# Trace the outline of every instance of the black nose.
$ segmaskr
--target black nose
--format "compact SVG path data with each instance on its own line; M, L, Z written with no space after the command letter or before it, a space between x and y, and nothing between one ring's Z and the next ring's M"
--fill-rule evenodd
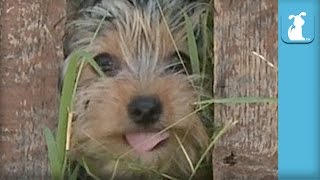
M141 124L146 125L154 123L159 120L160 116L162 112L162 105L158 97L154 96L137 96L132 99L132 100L128 105L128 114L131 119L132 120L137 124Z

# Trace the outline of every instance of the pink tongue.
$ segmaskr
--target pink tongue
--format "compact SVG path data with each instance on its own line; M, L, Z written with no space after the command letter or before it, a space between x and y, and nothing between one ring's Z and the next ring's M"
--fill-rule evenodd
M169 137L169 133L167 132L162 133L160 134L157 132L140 132L138 133L130 133L125 135L126 139L130 146L132 146L137 152L141 153L145 153L152 150L154 148L160 143L165 140Z

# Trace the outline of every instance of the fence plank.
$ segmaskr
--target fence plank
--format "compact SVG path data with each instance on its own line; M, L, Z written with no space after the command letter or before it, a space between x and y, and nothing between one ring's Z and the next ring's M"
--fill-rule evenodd
M277 67L277 0L244 0L240 1L230 0L214 0L215 11L214 16L214 86L214 94L215 98L237 97L251 96L268 97L277 97L277 69L272 67L259 57L253 55L252 51L262 55L272 64ZM238 121L237 125L220 139L213 151L214 180L227 179L268 179L277 179L277 104L239 104L237 105L215 105L214 112L215 121L219 124L225 123L231 120Z
M0 148L1 159L0 166L0 179L47 179L48 171L46 145L42 134L44 126L54 127L56 122L58 97L57 88L58 72L59 64L63 60L62 41L64 26L64 22L56 24L65 14L65 0L0 0L0 110L0 131L1 135Z

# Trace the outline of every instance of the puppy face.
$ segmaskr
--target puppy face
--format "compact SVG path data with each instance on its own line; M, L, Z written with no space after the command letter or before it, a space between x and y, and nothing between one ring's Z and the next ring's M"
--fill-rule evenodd
M186 151L193 164L196 164L206 147L208 139L204 128L199 118L194 111L194 104L198 99L198 93L193 86L189 64L186 42L186 28L181 24L183 15L170 19L171 14L165 11L161 13L157 4L153 2L148 3L143 6L127 1L119 1L118 6L111 6L122 8L122 10L118 9L113 18L104 22L95 39L90 41L90 46L85 46L85 50L93 54L95 60L107 77L101 79L90 66L85 66L82 73L77 91L75 105L75 118L73 123L70 155L76 160L84 159L94 174L101 177L110 177L113 173L119 178L142 176L147 177L154 171L180 177L186 177L192 173L183 149ZM78 41L90 37L93 31L79 29L75 37L82 37Z

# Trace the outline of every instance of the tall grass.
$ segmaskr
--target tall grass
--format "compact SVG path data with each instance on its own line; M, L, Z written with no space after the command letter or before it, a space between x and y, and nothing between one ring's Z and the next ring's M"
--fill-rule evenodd
M45 127L44 133L48 149L49 164L51 169L52 177L55 180L59 180L64 178L66 169L68 168L67 163L68 160L66 152L68 148L67 146L69 139L67 138L69 134L68 124L70 124L72 119L73 111L73 104L76 91L82 69L85 64L90 64L96 71L100 76L104 76L104 74L96 63L93 59L92 55L84 51L75 51L70 55L68 59L68 64L64 76L63 83L60 100L58 122L58 126L56 135L54 136L51 130ZM76 167L75 172L71 173L68 179L72 179L75 175L78 169Z

